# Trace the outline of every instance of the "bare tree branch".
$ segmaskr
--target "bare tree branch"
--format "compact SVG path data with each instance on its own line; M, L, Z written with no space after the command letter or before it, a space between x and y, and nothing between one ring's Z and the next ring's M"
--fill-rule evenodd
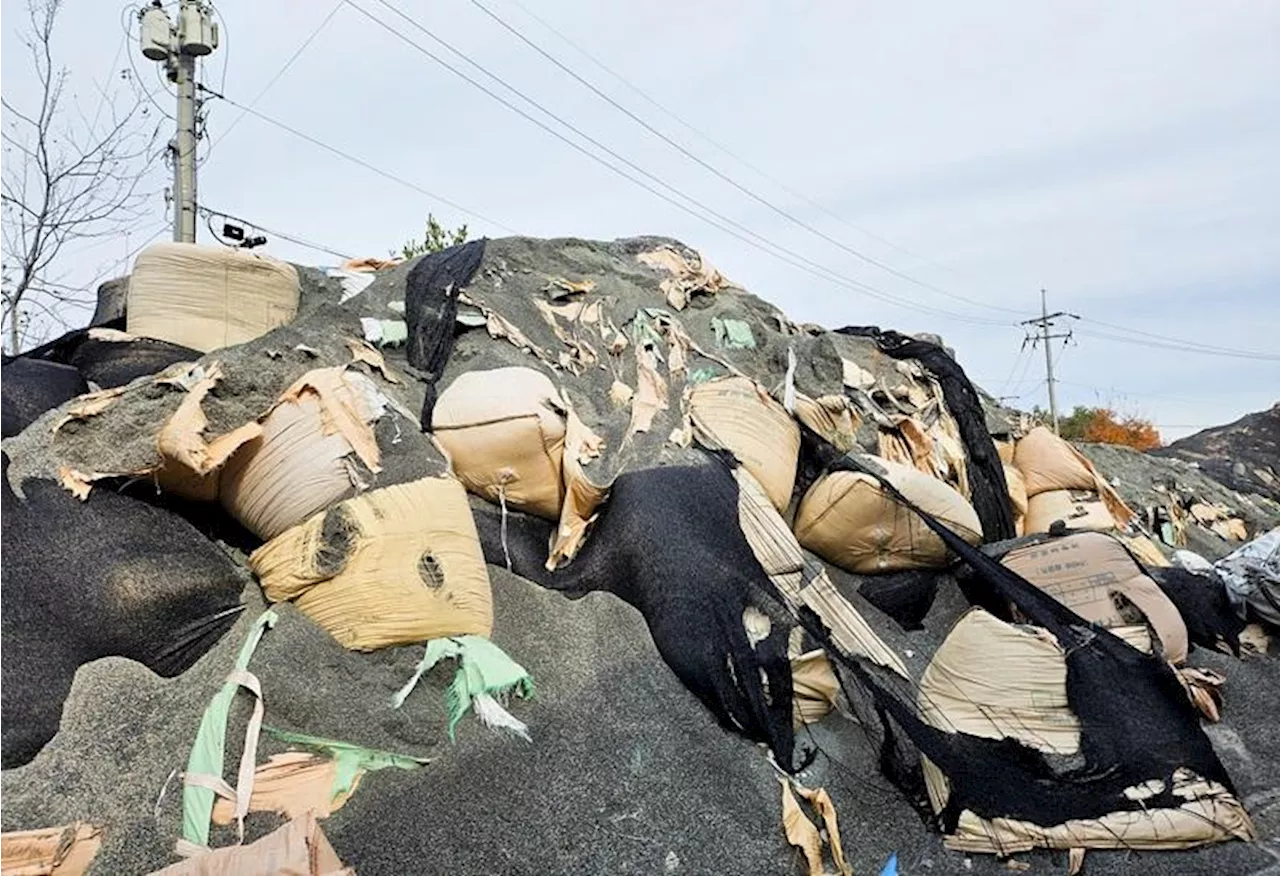
M123 236L143 219L149 172L157 167L153 159L160 128L152 123L137 83L125 77L125 88L111 92L94 81L98 106L90 119L67 88L71 73L54 59L53 41L61 0L29 0L27 26L23 41L29 53L39 95L26 106L18 106L7 96L0 100L5 116L1 137L5 154L0 207L3 217L3 257L0 272L0 318L10 350L16 352L33 325L64 325L66 311L86 305L101 274L88 283L72 281L65 259L74 258L79 245Z

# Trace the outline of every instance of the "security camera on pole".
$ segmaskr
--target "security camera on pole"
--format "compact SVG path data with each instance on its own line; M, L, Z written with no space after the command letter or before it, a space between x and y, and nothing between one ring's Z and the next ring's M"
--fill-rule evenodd
M153 5L140 12L140 46L143 55L150 60L164 63L168 79L177 86L177 131L169 146L174 168L173 200L174 204L173 239L178 242L194 243L196 238L196 126L197 110L195 72L195 58L211 54L218 47L218 29L207 6L197 0L180 0L176 27L170 20L159 0L154 0Z

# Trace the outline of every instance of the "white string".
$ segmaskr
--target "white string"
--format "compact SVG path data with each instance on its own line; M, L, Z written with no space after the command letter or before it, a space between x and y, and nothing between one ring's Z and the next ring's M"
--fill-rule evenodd
M498 493L501 509L501 539L507 570L512 572L512 563L508 547L507 529L508 511L505 496L505 488L501 483L498 487Z

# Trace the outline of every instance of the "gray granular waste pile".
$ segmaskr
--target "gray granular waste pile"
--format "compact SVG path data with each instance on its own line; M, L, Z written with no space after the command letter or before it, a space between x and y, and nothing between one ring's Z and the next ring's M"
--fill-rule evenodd
M401 264L366 259L331 267L294 266L243 251L161 243L140 254L131 277L104 286L95 323L4 365L6 404L22 414L5 440L3 869L34 873L462 873L1058 873L1081 864L1089 874L1268 873L1280 851L1280 686L1271 626L1234 621L1222 580L1159 572L1181 548L1215 559L1262 536L1280 520L1274 501L1239 495L1181 462L1058 441L972 386L943 340L851 323L838 331L792 321L676 240L647 236L610 242L516 238L472 242ZM1201 604L1225 613L1243 648L1213 647L1211 620L1180 616Z

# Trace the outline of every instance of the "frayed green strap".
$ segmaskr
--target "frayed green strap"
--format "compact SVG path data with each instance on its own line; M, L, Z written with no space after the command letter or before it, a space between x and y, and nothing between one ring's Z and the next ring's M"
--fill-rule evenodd
M359 774L392 767L408 770L416 769L429 762L428 758L422 758L376 749L367 748L356 744L288 731L264 725L263 729L275 739L281 742L306 748L326 754L335 762L336 772L330 795L331 801L343 794L351 791Z
M533 680L527 671L486 638L477 634L431 640L427 643L424 655L411 678L393 699L393 708L399 708L414 689L423 675L443 659L455 659L459 661L459 668L446 694L446 701L449 713L448 732L451 740L455 739L456 724L471 707L474 699L483 694L502 696L513 692L524 699L534 695Z

